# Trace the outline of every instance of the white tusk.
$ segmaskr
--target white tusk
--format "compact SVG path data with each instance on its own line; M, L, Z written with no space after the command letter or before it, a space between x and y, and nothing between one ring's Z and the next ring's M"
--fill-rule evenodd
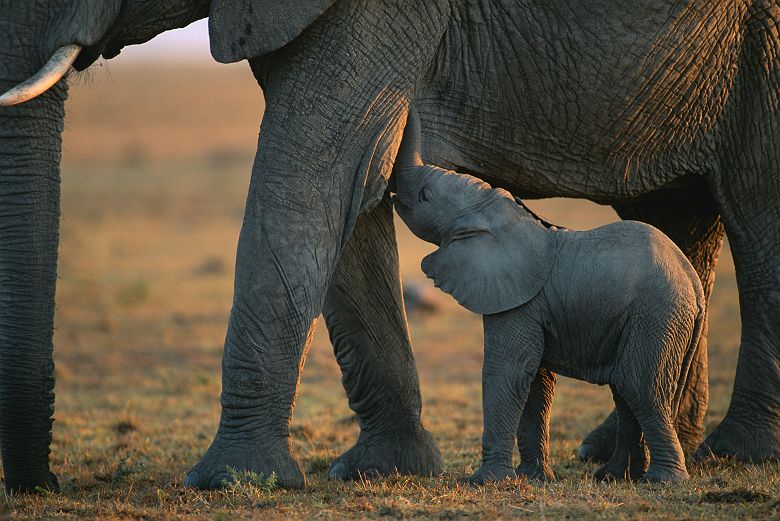
M0 97L0 107L17 105L41 95L58 82L68 71L76 59L81 49L80 45L72 44L60 48L54 53L49 61L32 77L8 91Z

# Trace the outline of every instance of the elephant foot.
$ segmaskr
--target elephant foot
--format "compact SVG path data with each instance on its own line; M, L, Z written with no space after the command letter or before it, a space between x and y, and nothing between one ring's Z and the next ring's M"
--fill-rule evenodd
M255 442L232 440L225 440L218 434L201 461L190 470L184 481L185 487L209 490L221 488L233 480L228 468L238 471L249 471L267 477L274 473L279 486L286 488L302 488L305 484L305 476L299 463L292 457L288 444L281 441L272 446L264 446Z
M634 482L641 481L646 473L646 464L633 464L628 465L622 464L617 464L610 461L598 468L595 472L593 478L596 481L600 481L604 482L629 480Z
M578 457L584 461L590 461L603 463L608 461L614 452L617 429L617 415L614 410L599 426L588 434L584 439L578 451Z
M60 487L56 475L46 470L41 479L31 478L25 475L25 479L15 480L6 475L5 480L5 489L9 494L26 493L60 492Z
M626 452L621 451L616 451L607 463L598 468L594 474L594 481L616 481L629 480L635 482L641 480L647 471L650 458L645 443L642 441Z
M525 476L529 481L544 482L555 481L557 477L551 467L547 463L533 462L535 463L525 464L522 463L516 467L515 471L517 476Z
M594 481L604 482L621 481L625 480L629 478L629 469L623 466L617 465L613 465L610 461L597 469L593 476Z
M728 414L725 418L707 438L698 449L694 457L699 460L711 457L725 457L734 458L740 461L751 462L780 461L780 422L767 422L765 425L738 421Z
M633 482L641 481L646 474L647 464L632 464L628 465L616 464L611 462L607 462L596 470L593 476L593 480L603 482L620 481L629 480Z
M382 433L375 435L367 435L361 434L356 444L345 453L334 460L329 469L328 476L330 480L344 480L357 479L362 476L386 476L396 473L406 475L431 476L442 474L444 466L440 452L431 434L420 425L413 432Z
M481 485L490 482L499 481L507 479L513 479L517 476L514 469L510 466L502 465L487 465L483 463L480 467L468 480L471 485Z
M647 472L643 475L639 481L639 483L672 483L685 481L689 479L689 475L685 469L670 468L651 465Z

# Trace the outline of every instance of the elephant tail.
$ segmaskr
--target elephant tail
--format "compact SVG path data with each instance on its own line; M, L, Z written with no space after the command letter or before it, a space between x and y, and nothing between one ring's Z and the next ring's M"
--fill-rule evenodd
M706 302L698 275L694 272L692 280L694 290L696 294L697 312L691 337L684 356L678 381L673 400L673 409L675 421L679 413L685 391L689 383L689 378L691 371L691 367L701 340L706 322L707 311L706 306Z

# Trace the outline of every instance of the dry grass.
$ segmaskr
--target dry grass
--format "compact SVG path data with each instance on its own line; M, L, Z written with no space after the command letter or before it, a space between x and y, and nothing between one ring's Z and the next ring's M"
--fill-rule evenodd
M483 518L512 517L650 519L711 518L779 518L780 465L747 466L726 462L691 465L692 481L675 487L592 483L593 467L574 458L579 439L611 409L609 390L560 378L552 425L554 467L562 479L546 486L533 486L522 480L475 488L462 481L478 464L481 424L480 391L481 321L444 297L438 312L410 316L424 399L424 422L438 440L447 465L446 476L428 479L399 477L334 484L326 480L327 465L355 441L358 429L349 411L324 327L316 331L293 423L294 451L306 468L310 485L303 491L278 490L265 477L245 476L231 489L209 493L184 490L180 480L208 446L217 424L221 353L232 293L232 270L257 122L240 107L261 105L249 73L231 70L228 79L213 74L214 68L168 71L113 68L114 85L102 82L74 88L67 136L63 191L63 239L56 323L57 405L52 463L62 482L62 494L0 499L0 518L315 518ZM726 254L719 270L711 322L711 405L706 425L711 429L727 410L739 336L737 296L731 259ZM533 206L556 222L576 227L589 227L615 218L610 210L590 204L551 200ZM430 248L399 227L404 280L425 283L418 261ZM214 98L226 90L234 94L223 99L224 113ZM177 102L172 105L149 105L151 98ZM143 81L158 88L134 91ZM203 107L205 114L186 113L192 107Z

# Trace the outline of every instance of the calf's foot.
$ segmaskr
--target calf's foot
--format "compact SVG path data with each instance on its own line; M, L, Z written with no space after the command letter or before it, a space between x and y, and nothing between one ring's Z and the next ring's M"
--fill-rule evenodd
M625 466L612 464L612 462L608 462L597 469L594 474L593 479L597 481L607 482L612 481L620 481L628 479L628 470Z
M646 449L641 448L632 450L630 462L616 462L612 460L598 468L594 474L594 480L599 481L619 481L623 480L638 481L645 475L647 467L647 461L642 453Z
M494 464L487 464L483 463L480 467L468 480L471 485L481 485L489 482L500 481L506 479L512 479L516 477L515 471L511 466Z

